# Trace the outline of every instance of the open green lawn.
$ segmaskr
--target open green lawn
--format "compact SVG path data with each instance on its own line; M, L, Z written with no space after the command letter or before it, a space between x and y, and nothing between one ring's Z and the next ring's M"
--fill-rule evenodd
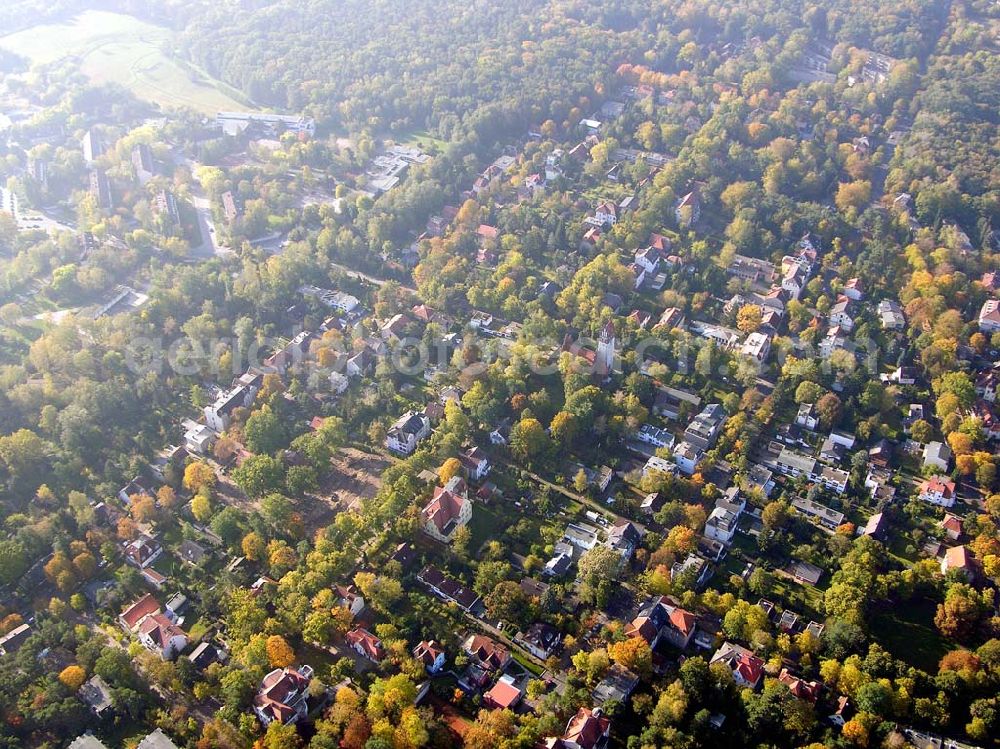
M922 599L897 605L879 614L872 620L870 629L874 639L886 648L893 656L924 670L935 673L941 657L952 649L951 643L939 634L933 622L936 606L934 602L928 599Z
M488 541L500 537L506 525L501 519L491 508L477 503L474 507L472 517L468 525L471 536L470 550L474 554Z
M444 151L448 143L431 135L425 130L420 130L402 134L386 136L402 145L419 148L424 151L432 154L436 152Z
M96 83L117 83L128 89L139 98L169 107L185 106L211 116L221 110L241 110L247 107L238 92L211 78L187 63L174 58L171 53L173 34L169 29L144 22L127 15L88 9L69 21L40 25L0 38L0 47L26 58L34 64L46 64L69 58L79 58L81 71Z

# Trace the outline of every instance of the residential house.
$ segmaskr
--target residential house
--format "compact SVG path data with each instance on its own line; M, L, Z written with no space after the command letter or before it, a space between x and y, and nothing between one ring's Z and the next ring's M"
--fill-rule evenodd
M838 327L847 333L852 332L855 324L855 315L852 301L846 297L840 299L830 310L829 315L829 319L831 327Z
M177 546L176 554L186 562L194 566L198 566L203 563L208 553L205 547L192 540L186 539Z
M621 554L623 563L631 559L642 540L643 533L633 523L622 519L615 523L607 532L607 545Z
M707 538L718 541L727 546L731 543L735 535L739 522L739 515L721 507L715 507L707 519L703 532Z
M640 505L640 510L647 515L653 515L659 511L666 502L666 497L658 492L653 492L646 495Z
M463 642L463 649L465 653L476 661L489 671L503 671L513 658L505 646L484 635L472 634Z
M430 589L432 593L445 600L454 603L467 612L471 610L479 600L479 596L455 580L445 575L435 567L427 566L418 573L417 580Z
M764 676L764 661L745 648L726 641L712 656L709 664L723 663L731 670L734 679L739 686L756 689Z
M596 707L592 709L581 707L573 717L568 721L566 729L561 739L547 739L544 745L547 749L558 747L562 749L604 749L609 743L611 723L610 719L604 716L603 711Z
M339 606L347 609L350 613L352 618L358 617L364 609L366 604L365 600L354 584L350 584L346 586L338 584L333 586L333 590L336 595Z
M475 446L463 450L459 453L458 458L461 462L463 471L467 479L471 481L478 482L482 481L489 473L493 465L480 447Z
M674 435L668 431L649 424L643 424L636 433L636 438L640 441L658 448L665 448L669 449L673 447L675 440Z
M134 632L141 644L149 650L158 654L163 660L174 660L189 643L189 639L185 631L171 621L164 613L154 613L143 618Z
M899 331L904 329L906 324L905 316L902 307L894 300L882 300L877 307L877 313L880 319L881 327L885 330Z
M230 425L233 411L238 408L249 408L253 403L260 386L263 380L262 376L247 373L239 378L238 383L228 391L223 393L210 405L204 408L204 413L207 425L217 432L224 432Z
M829 530L835 530L844 522L845 514L806 497L794 497L791 503L792 508L805 516L811 521Z
M290 667L274 669L265 676L253 700L254 712L265 727L275 720L282 724L292 724L305 717L308 712L308 687L314 673L312 667L303 665L296 669Z
M971 582L975 579L977 572L976 560L971 551L965 545L952 547L947 549L940 563L941 574L946 575L950 572L954 571L959 573Z
M210 641L203 641L192 650L186 657L197 670L202 671L214 663L219 663L223 662L228 658L228 654L223 650Z
M955 504L956 497L955 492L956 486L954 482L943 476L938 475L930 478L922 482L919 486L918 498L922 500L938 506L949 508Z
M591 695L595 704L602 707L609 703L625 704L639 683L639 677L625 667L618 664L612 664L602 679L593 690Z
M756 331L749 334L740 349L741 354L762 363L766 360L770 351L771 341L771 337L761 331Z
M680 329L684 329L686 321L684 313L678 307L667 307L660 316L657 326L661 326L667 330Z
M842 292L844 296L853 301L862 301L865 295L864 290L864 284L861 278L855 277L847 281Z
M134 602L120 613L118 620L120 626L128 633L133 633L138 628L139 624L145 617L159 612L161 609L159 602L150 594L146 594Z
M415 450L417 445L431 433L431 421L422 413L408 411L396 421L388 431L385 444L388 449L403 455L410 455Z
M0 638L0 655L8 655L16 652L31 635L31 628L29 624L23 623L12 629Z
M796 697L800 699L814 704L817 702L822 686L819 682L806 680L801 677L794 675L786 668L782 668L777 680L786 685L791 693Z
M961 518L950 513L946 513L944 518L940 524L946 535L951 541L956 541L961 538L963 531L963 524Z
M813 586L817 585L823 574L823 570L819 567L810 563L799 561L793 561L789 567L789 571L793 578L801 584Z
M672 565L670 574L672 580L679 576L690 583L690 586L694 589L699 589L705 584L711 575L711 567L706 559L694 553L690 553L683 561L676 562Z
M996 299L988 299L983 305L978 316L978 325L981 332L988 335L998 332L1000 332L1000 302Z
M544 622L535 622L525 632L517 634L515 641L524 647L527 651L540 660L544 660L551 656L560 646L562 642L562 634L553 626Z
M977 376L975 386L977 396L988 403L995 403L997 388L1000 383L1000 366L995 365L993 369L981 372Z
M127 560L142 570L147 567L157 560L161 555L163 551L162 546L153 538L144 534L140 533L137 537L126 545L124 552Z
M688 228L693 225L699 220L701 213L701 209L700 192L696 189L682 196L675 205L675 219L678 225L683 228Z
M619 207L612 201L607 200L599 203L595 210L593 219L596 225L607 228L613 226L617 223L619 216Z
M686 440L677 445L673 452L674 461L677 467L684 473L689 476L695 473L697 465L701 462L704 457L704 453L692 444Z
M348 645L360 655L376 663L381 662L385 656L385 651L379 638L363 628L356 627L345 634L345 640Z
M684 435L685 441L701 450L709 450L715 443L726 419L722 405L718 403L712 403L707 405L692 421L685 430Z
M154 175L155 170L151 148L147 144L141 143L134 147L131 154L131 158L136 178L141 185L145 185L151 180Z
M421 512L424 532L437 540L446 543L450 542L459 528L467 525L472 516L472 503L468 496L466 484L462 477L451 477L445 487L436 487L430 501Z
M522 697L521 689L517 685L515 676L505 675L501 676L492 688L483 695L483 704L490 709L511 710L519 703Z
M773 477L773 473L770 469L758 464L753 464L750 467L743 481L743 489L757 489L766 497L770 497L776 485Z
M951 461L952 452L949 446L939 441L931 441L924 446L922 454L923 460L923 467L928 468L933 468L942 472L948 472Z
M78 689L77 695L99 719L113 713L114 708L113 698L109 685L98 675L94 675Z
M815 406L811 403L804 403L799 406L795 420L795 424L811 431L815 430L819 424L819 419L815 412Z
M697 628L697 616L678 606L672 598L661 596L650 600L640 608L637 615L625 628L624 633L626 637L642 637L651 648L655 648L659 642L664 641L679 649L685 649L690 642Z
M429 674L436 674L444 667L446 660L446 654L441 644L434 640L422 641L413 649L413 656L422 663Z
M871 537L880 540L884 540L885 536L886 528L888 524L885 518L885 514L881 512L873 514L869 517L863 530L862 535Z

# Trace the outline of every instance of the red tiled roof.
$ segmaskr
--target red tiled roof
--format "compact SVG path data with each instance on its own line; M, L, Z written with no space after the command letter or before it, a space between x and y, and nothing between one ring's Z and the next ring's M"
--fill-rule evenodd
M356 628L345 634L345 640L354 647L359 646L364 651L366 656L373 660L378 661L382 659L385 654L381 642L377 637L366 630L361 628Z
M121 619L128 626L130 630L134 630L145 617L160 611L160 604L151 594L147 594L135 602L121 613Z
M969 569L972 565L972 556L966 546L956 546L948 549L945 554L944 563L946 569Z
M521 691L515 686L509 683L505 680L501 678L484 696L486 704L497 709L505 709L510 708L517 704L521 697Z
M670 621L675 628L686 635L694 631L697 625L697 617L692 613L683 609L675 607L669 614Z
M167 647L174 636L186 636L186 634L182 629L171 622L165 615L157 613L146 617L141 623L139 628L139 632L146 635L156 644L162 649Z
M763 674L764 666L763 661L755 656L741 653L735 662L733 670L737 673L741 675L744 680L752 684L757 682Z
M783 668L778 677L779 681L787 686L793 695L800 699L806 700L810 702L815 702L818 698L821 686L820 684L814 681L810 682L792 674L787 668Z
M568 724L563 739L574 742L585 749L592 749L610 728L610 720L599 714L595 716L593 711L582 706Z
M286 668L284 670L276 669L265 676L260 689L253 702L263 710L270 713L278 720L283 723L296 711L285 703L291 693L301 694L308 686L308 680L296 670Z
M464 503L468 500L441 487L436 487L432 501L423 510L423 519L432 521L439 531L443 532L449 523L459 517Z

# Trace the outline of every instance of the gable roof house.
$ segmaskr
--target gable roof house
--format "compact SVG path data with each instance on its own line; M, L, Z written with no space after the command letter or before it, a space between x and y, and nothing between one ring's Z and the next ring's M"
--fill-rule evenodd
M463 644L463 649L466 654L476 659L478 663L489 670L502 671L510 662L512 657L508 649L503 645L484 635L474 634L468 637Z
M940 564L941 574L946 575L952 571L956 571L960 573L970 582L974 580L977 574L976 560L973 554L965 545L948 548Z
M154 539L144 534L139 534L136 538L127 544L125 548L125 555L128 561L141 569L148 567L160 557L163 551L162 546Z
M918 498L934 505L951 508L955 503L955 492L956 486L954 482L943 476L934 476L920 483Z
M675 206L675 219L678 225L683 228L687 228L695 224L699 220L701 213L701 204L699 191L696 188L680 198Z
M422 641L413 649L413 656L423 664L428 673L433 674L437 673L444 667L446 659L446 654L441 644L434 640Z
M830 309L829 315L829 319L831 327L838 327L847 332L852 332L855 322L854 306L853 302L849 298L843 297Z
M802 700L815 703L818 699L822 686L819 682L813 681L808 681L791 673L787 668L783 668L779 674L778 681L786 685L794 696Z
M432 593L445 600L456 604L466 611L470 611L479 599L479 596L453 579L445 575L435 567L429 565L418 573L417 580L429 588Z
M444 487L436 487L433 496L421 513L424 531L433 538L444 543L450 542L459 528L467 525L472 516L472 503L468 496L465 481L459 477L452 477Z
M345 634L345 640L349 646L362 656L376 663L384 659L385 652L380 639L365 629L357 627Z
M395 422L387 433L385 444L388 449L401 455L410 455L416 448L417 444L428 436L431 430L430 420L422 413L408 411Z
M673 599L663 596L653 599L640 608L638 614L625 628L624 633L626 637L642 637L654 649L660 641L665 641L682 650L687 647L697 628L697 615L675 605Z
M291 724L305 717L308 711L307 699L309 683L313 674L313 669L309 666L302 666L297 669L289 668L275 669L265 676L253 701L254 712L265 727L275 720L283 724Z
M980 331L987 334L991 334L996 332L1000 332L1000 302L996 299L988 299L983 305L981 309L977 320Z
M566 729L561 739L561 744L554 744L550 746L559 746L569 749L602 749L608 745L610 734L611 720L603 715L603 711L599 708L590 709L585 707L580 707L576 714L568 721Z
M524 632L517 635L515 641L522 645L527 651L540 660L545 660L558 649L562 641L562 635L556 628L546 622L535 622Z
M31 634L31 628L29 624L23 623L8 632L0 637L0 655L5 655L13 653L20 649L23 644Z
M760 684L764 674L764 661L745 648L726 641L712 656L709 664L723 663L731 670L734 679L738 685L754 689Z
M189 639L185 631L171 621L165 614L156 613L143 618L135 632L140 642L149 650L158 654L165 660L173 660L187 646Z

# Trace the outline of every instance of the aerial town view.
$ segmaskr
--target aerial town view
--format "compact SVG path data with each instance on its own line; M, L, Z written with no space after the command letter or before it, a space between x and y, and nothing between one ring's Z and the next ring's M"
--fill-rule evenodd
M1000 749L1000 2L992 0L168 0L8 0L0 4L0 749Z

